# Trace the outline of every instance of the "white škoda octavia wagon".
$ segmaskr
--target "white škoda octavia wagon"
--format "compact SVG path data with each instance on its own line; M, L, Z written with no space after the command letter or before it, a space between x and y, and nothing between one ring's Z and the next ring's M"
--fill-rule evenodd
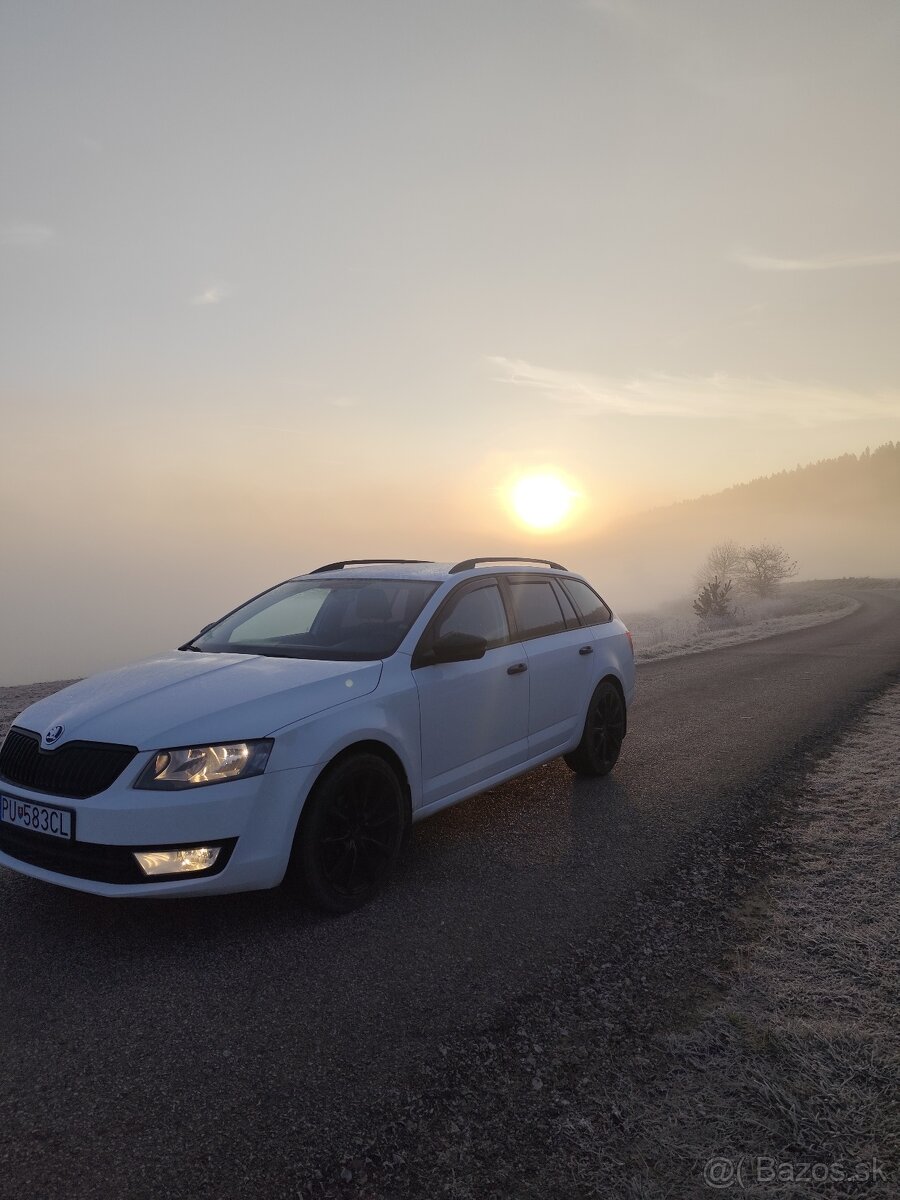
M603 776L619 757L635 675L630 634L591 586L556 563L521 559L473 559L453 565L387 560L335 563L277 585L212 624L181 649L76 683L23 711L0 749L0 864L39 879L107 896L177 896L269 888L296 878L313 904L337 912L367 901L394 866L411 823L561 754L576 772Z

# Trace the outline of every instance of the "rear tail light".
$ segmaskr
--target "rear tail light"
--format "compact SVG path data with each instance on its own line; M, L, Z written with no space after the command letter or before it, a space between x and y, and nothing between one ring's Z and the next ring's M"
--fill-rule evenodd
M625 632L633 655L634 657L634 643L632 634L627 628Z

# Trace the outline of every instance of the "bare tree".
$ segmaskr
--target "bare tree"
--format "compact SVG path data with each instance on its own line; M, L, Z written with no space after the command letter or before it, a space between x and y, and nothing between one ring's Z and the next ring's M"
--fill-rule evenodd
M713 546L705 561L696 574L695 581L697 587L702 588L709 581L716 578L730 581L740 576L744 561L744 549L733 541L727 540Z
M776 594L780 584L785 580L797 574L798 565L782 547L768 543L762 543L743 549L743 559L737 575L742 586L748 591L760 597L770 597Z

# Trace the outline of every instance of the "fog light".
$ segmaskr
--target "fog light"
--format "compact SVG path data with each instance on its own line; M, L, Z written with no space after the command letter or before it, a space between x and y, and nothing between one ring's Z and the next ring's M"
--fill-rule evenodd
M168 850L151 850L133 853L145 875L152 876L156 875L188 873L206 870L216 863L221 847L215 846Z

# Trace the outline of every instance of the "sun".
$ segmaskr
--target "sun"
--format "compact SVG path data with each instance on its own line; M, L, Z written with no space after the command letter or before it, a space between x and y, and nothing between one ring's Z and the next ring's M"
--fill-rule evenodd
M557 529L564 524L570 515L578 495L566 481L556 474L548 472L526 475L513 482L510 493L510 503L515 514L522 524L535 531L549 531Z

